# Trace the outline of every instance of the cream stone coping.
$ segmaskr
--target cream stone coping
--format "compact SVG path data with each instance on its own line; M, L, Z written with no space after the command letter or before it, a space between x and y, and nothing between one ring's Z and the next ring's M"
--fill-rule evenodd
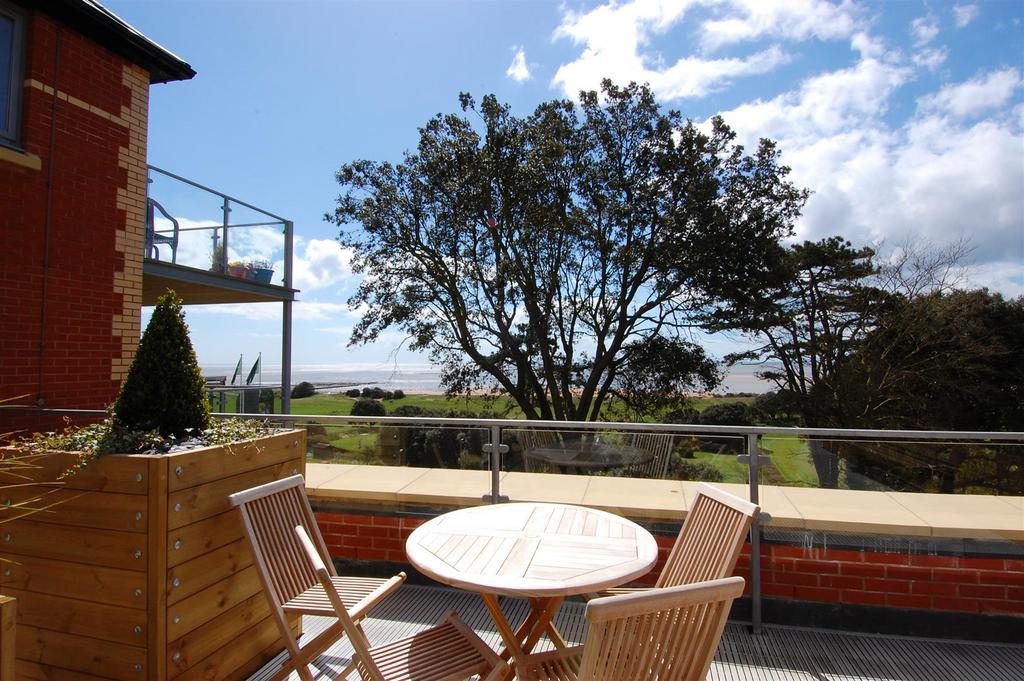
M770 517L769 526L779 528L927 537L1024 541L1024 497L942 495L760 486L760 506ZM450 507L478 505L491 484L489 471L450 470L381 466L308 463L306 468L307 490L311 498L331 501ZM501 492L511 500L580 504L644 521L680 522L696 495L698 483L687 481L651 480L597 476L501 472ZM747 499L747 485L716 483L716 487Z
M38 155L25 152L0 145L0 161L22 167L31 170L40 171L42 166L41 159Z
M429 469L425 474L417 478L400 490L401 501L405 503L413 503L433 505L447 505L470 506L479 504L484 493L490 491L490 472L482 470L455 470ZM502 473L503 478L508 473Z
M935 495L891 492L886 494L919 517L932 529L933 537L963 537L965 530L974 538L1000 539L1010 532L1024 533L1024 507L1011 502L1006 497L986 497L970 495Z

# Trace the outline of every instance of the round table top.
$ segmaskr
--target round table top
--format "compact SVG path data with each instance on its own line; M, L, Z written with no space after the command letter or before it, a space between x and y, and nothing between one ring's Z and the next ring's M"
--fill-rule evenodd
M657 560L658 550L653 536L637 524L604 511L571 505L538 503L508 503L462 509L436 517L416 529L407 539L406 550L410 562L423 573L442 583L475 591L522 597L567 596L592 592L626 583L648 572Z

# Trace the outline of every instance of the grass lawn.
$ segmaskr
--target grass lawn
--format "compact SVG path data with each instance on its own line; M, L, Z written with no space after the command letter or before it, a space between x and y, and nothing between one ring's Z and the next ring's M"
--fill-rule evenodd
M721 482L746 484L748 481L748 470L746 465L736 461L736 453L725 453L721 454L701 451L694 452L694 459L698 461L704 461L709 463L722 472L724 478Z
M765 481L771 484L779 484L791 486L818 487L818 478L810 457L809 445L802 439L794 435L772 435L761 437L761 447L769 453L773 464L782 480Z
M416 406L424 409L447 412L456 411L474 415L488 413L494 414L504 418L522 418L523 414L508 398L500 398L493 400L483 397L473 397L466 399L448 399L442 395L408 395L401 399L383 401L389 415L400 406ZM292 413L307 415L349 415L356 399L348 397L343 394L318 394L310 397L292 400Z

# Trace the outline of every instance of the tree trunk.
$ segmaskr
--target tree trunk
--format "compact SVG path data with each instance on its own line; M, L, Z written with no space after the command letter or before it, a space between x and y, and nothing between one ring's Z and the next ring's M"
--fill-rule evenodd
M820 488L826 488L833 489L838 486L839 470L839 457L833 452L825 449L824 442L817 440L810 440L810 446L811 456L819 481Z

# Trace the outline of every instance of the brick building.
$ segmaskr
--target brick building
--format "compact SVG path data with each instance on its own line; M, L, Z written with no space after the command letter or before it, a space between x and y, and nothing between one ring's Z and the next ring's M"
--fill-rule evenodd
M284 301L290 324L290 251L286 253L286 282L272 287L164 260L152 249L152 203L148 197L147 132L149 89L152 85L189 79L196 75L190 65L147 38L93 0L0 0L0 399L19 397L18 403L53 408L98 409L110 405L129 366L140 335L141 309L172 285L188 303ZM0 432L43 424L6 413L0 417ZM227 242L227 217L220 238ZM291 222L286 223L289 249Z
M146 200L148 95L151 84L188 79L195 75L191 67L91 1L31 2L0 0L0 54L0 98L0 109L4 109L4 135L0 140L0 329L0 397L30 396L24 400L52 408L102 408L112 401L138 344L142 298L142 266Z

